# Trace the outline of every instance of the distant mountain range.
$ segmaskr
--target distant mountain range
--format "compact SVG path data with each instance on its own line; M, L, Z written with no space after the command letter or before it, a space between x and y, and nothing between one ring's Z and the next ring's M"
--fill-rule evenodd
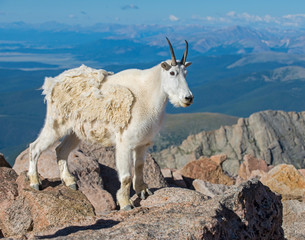
M305 29L299 28L257 28L245 26L216 27L197 25L174 26L148 25L129 25L107 24L102 23L91 26L83 27L77 25L73 26L52 22L45 23L38 25L32 25L21 22L15 23L0 23L0 61L3 61L2 57L11 58L13 53L42 54L63 54L73 56L74 61L93 61L108 64L121 64L156 61L160 61L169 56L167 43L164 36L168 36L172 41L177 52L181 53L185 46L184 39L188 40L190 47L190 57L201 55L207 55L209 56L271 52L277 52L293 54L305 54ZM63 68L66 64L58 64Z
M167 113L192 113L203 112L220 113L240 117L247 117L252 113L268 109L290 111L303 111L305 104L304 94L305 90L305 29L298 29L256 28L245 26L219 27L210 27L197 25L179 26L133 25L98 24L90 27L72 26L59 24L55 22L38 25L31 25L20 22L11 24L0 24L0 152L18 152L37 136L43 124L45 109L41 92L36 90L41 87L45 76L55 76L66 69L85 64L92 67L105 69L115 72L128 68L149 68L170 57L169 51L165 36L169 37L173 43L177 59L182 56L185 46L184 38L188 40L190 46L188 59L194 63L189 67L188 78L188 83L195 97L193 106L186 108L175 108L169 105L167 109ZM184 131L181 136L168 132L162 135L160 143L176 144L189 133ZM202 125L196 125L196 129L205 130L206 121L200 121ZM155 150L163 148L159 143ZM193 128L189 128L190 133L195 133ZM194 115L194 119L198 119L198 115ZM167 133L169 138L165 139Z

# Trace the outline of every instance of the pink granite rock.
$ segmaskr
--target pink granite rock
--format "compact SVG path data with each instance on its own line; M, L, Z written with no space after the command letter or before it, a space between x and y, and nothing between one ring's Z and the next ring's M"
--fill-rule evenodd
M116 192L120 187L120 183L118 179L115 161L115 149L112 147L103 147L98 144L92 144L80 143L79 150L84 153L84 155L96 160L99 164L100 168L100 174L103 180L104 189L111 193L112 197L116 200ZM144 182L147 183L149 188L159 188L168 186L168 185L163 176L161 170L159 166L153 158L148 154L144 165L143 174L144 178Z
M210 157L210 159L218 165L221 165L227 158L228 157L224 154L218 154L220 155L215 155Z
M55 226L63 226L68 224L81 222L88 217L94 217L94 208L88 200L85 195L78 191L73 190L68 187L64 186L58 181L50 181L46 179L42 182L42 190L38 191L31 188L27 179L25 173L21 173L16 181L18 185L19 193L19 198L24 200L28 207L33 220L33 231L37 232L45 230Z
M184 180L182 175L179 170L176 170L172 172L173 176L173 180L175 185L179 187L186 188L187 188L187 185Z
M58 167L56 157L55 149L59 143L59 141L52 146L46 150L42 153L38 160L38 171L40 175L44 178L60 178L59 168ZM28 149L26 149L17 157L15 162L13 168L17 173L18 175L25 171L29 170L28 169L29 158L28 153Z
M104 216L95 223L88 226L63 228L47 235L48 238L71 239L75 240L106 239L112 240L121 239L209 239L217 240L224 239L250 239L254 239L267 240L271 239L278 240L284 240L284 233L281 227L282 221L282 209L280 198L259 182L251 180L238 186L234 186L222 196L220 195L208 200L204 195L192 190L180 188L163 188L156 191L144 201L141 202L142 206L129 211L116 211ZM40 233L38 237L44 238L44 233ZM83 231L76 231L79 229Z
M267 186L273 191L279 194L281 194L284 200L288 199L292 199L305 200L305 178L293 165L281 164L276 166L272 169L264 176L260 179L263 184Z
M18 193L18 187L16 183L17 175L13 169L5 167L0 167L0 235L7 237L7 236L16 235L23 233L31 229L32 221L31 217L28 211L26 206L22 205L20 201L17 201ZM14 210L12 214L12 209Z
M242 178L243 180L247 180L253 177L257 176L261 176L266 172L269 170L267 165L265 161L261 159L258 159L253 156L249 154L248 154L244 156L244 160L239 169L238 176Z
M161 172L163 176L165 179L168 178L172 178L173 176L172 177L172 173L171 169L167 168L163 169L161 169Z
M72 174L76 176L79 189L91 202L94 207L96 214L101 214L105 212L108 212L116 208L116 205L113 198L110 193L103 189L103 183L102 179L100 175L100 168L98 162L90 157L86 156L80 151L75 150L69 155L68 162L68 166ZM59 143L57 143L42 153L38 161L38 171L42 178L49 179L58 179L60 178L58 165L57 165L55 149ZM28 148L18 156L15 163L13 168L20 174L22 171L26 171L28 167Z
M116 205L113 198L110 193L103 189L103 183L102 179L100 175L100 170L99 163L95 160L90 157L85 156L81 151L75 151L70 154L69 159L69 168L72 174L74 174L77 178L77 185L79 186L79 190L85 195L94 207L96 215L99 215L110 211L115 209Z
M305 201L293 200L285 200L287 201L282 201L283 205L283 228L285 233L285 237L290 240L298 240L305 239Z
M193 161L187 163L180 171L183 176L187 178L194 179L199 179L213 183L220 184L230 185L234 184L234 180L225 174L222 170L221 166L210 159L211 158L202 157L197 160L193 160Z
M305 169L298 169L298 170L305 178Z
M228 186L221 184L215 184L201 180L197 179L193 181L193 185L196 191L197 191L207 196L211 197L211 198L217 195L223 195L229 188Z

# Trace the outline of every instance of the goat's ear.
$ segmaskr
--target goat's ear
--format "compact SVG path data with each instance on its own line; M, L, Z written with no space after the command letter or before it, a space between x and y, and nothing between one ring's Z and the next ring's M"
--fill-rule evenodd
M191 65L193 63L191 62L186 62L185 65L185 67L187 67Z
M172 67L166 62L162 62L161 65L161 67L167 71Z

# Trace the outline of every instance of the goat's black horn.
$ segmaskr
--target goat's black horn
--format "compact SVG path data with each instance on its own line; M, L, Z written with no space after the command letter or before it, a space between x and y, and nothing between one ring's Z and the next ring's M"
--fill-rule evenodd
M172 66L176 66L177 64L177 63L174 52L173 48L168 38L166 37L167 40L170 48L172 61L171 64Z
M184 54L181 60L181 64L185 65L188 52L188 43L185 39L186 45L186 46Z

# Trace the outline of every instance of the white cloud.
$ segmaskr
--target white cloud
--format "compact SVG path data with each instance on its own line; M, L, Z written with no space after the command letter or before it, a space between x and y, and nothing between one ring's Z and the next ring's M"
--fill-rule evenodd
M269 15L265 15L263 19L264 19L265 22L269 23L273 21L275 19L273 17Z
M247 12L238 13L234 11L230 11L222 16L204 16L192 15L192 19L198 22L209 24L215 24L224 25L233 24L237 25L242 24L247 24L257 26L267 25L272 26L291 26L298 27L302 26L305 27L305 14L289 14L281 17L277 17L269 15L270 14L262 15L251 14Z
M129 4L124 6L120 9L125 10L133 9L136 10L140 8L136 5L133 4Z
M256 23L266 23L283 24L283 19L281 19L278 17L274 17L270 15L260 16L261 15L250 14L246 12L241 13L237 13L233 11L229 12L226 15L227 20L229 20L233 22L238 22ZM287 16L286 18L292 18L291 16ZM305 18L305 13L304 16Z
M215 18L211 17L212 16L207 16L205 19L208 21L215 21Z
M291 14L283 16L283 18L287 19L291 19L295 20L293 19L305 18L305 14Z
M257 15L253 15L246 12L241 13L237 13L234 11L230 11L232 12L228 12L226 15L227 18L233 20L243 20L249 22L258 22L263 21L262 17L261 17Z
M179 20L179 18L173 15L170 15L169 18L170 21L174 22Z
M231 11L227 13L226 16L231 17L235 17L236 13L235 11Z
M207 21L211 22L217 20L219 20L215 18L210 16L203 17L203 16L194 15L190 18L193 20L200 21Z
M205 18L201 16L196 15L192 15L191 19L196 20L204 20Z

